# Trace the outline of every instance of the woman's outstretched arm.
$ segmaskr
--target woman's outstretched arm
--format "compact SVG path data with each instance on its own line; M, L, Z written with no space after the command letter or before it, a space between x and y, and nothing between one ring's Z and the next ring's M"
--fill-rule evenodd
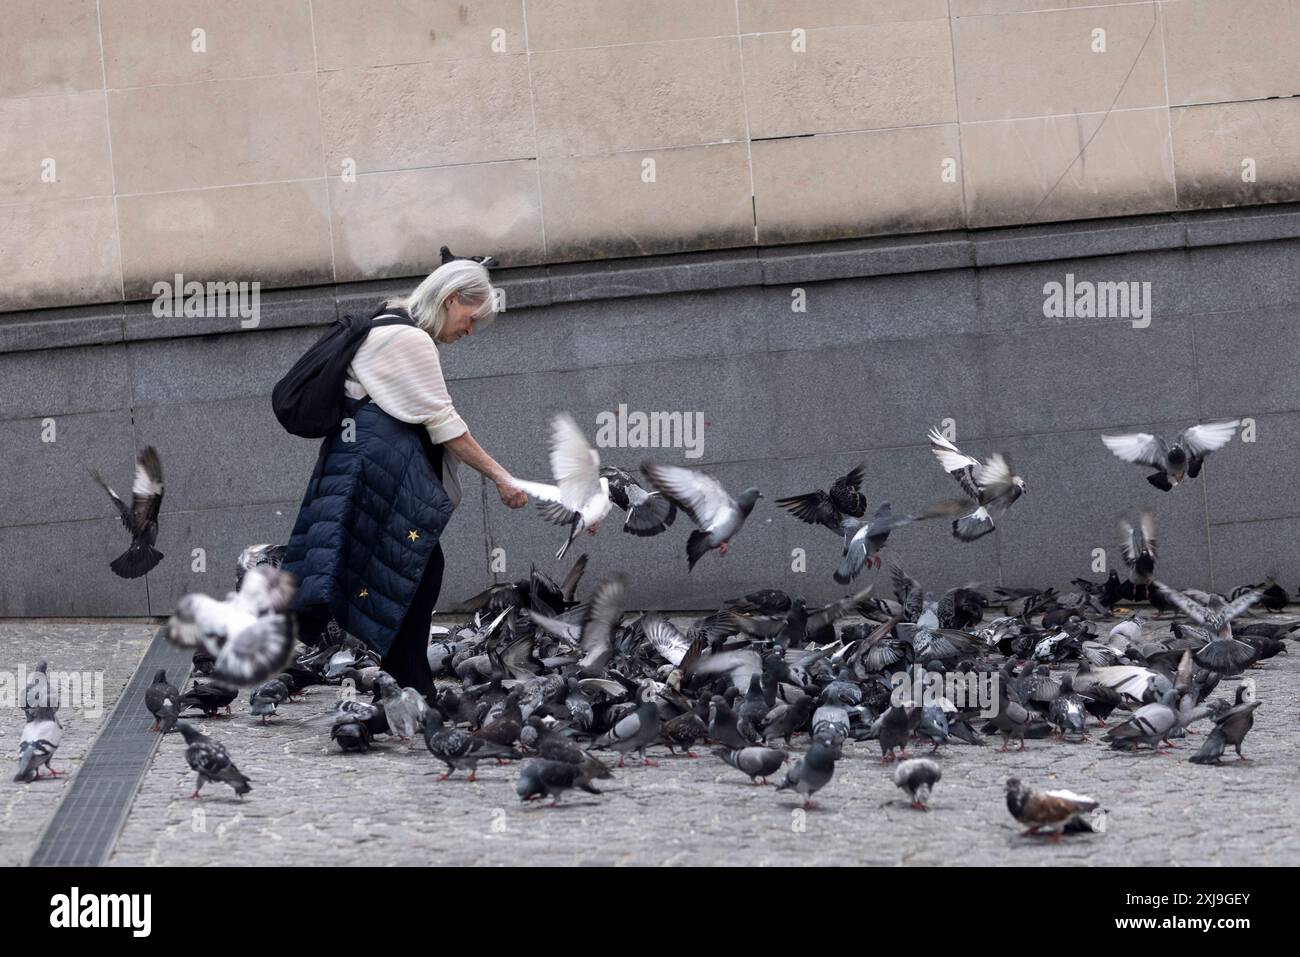
M469 432L466 431L456 437L445 440L443 444L449 448L457 459L479 472L486 478L495 483L502 502L511 508L521 508L527 503L527 495L520 489L514 485L512 476L481 447Z

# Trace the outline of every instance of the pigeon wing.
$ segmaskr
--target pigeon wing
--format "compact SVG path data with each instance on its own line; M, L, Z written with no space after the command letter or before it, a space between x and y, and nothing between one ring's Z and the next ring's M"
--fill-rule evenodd
M1103 434L1101 438L1106 447L1118 458L1126 462L1160 468L1164 467L1167 449L1163 439L1150 433L1129 433L1131 434L1108 435Z
M681 467L648 462L642 464L642 470L658 490L679 508L686 512L701 529L708 529L716 525L724 514L735 509L736 505L721 483L708 474Z
M590 445L579 427L570 415L562 412L553 419L550 458L552 472L561 495L561 503L572 511L579 511L595 497L601 494L599 455Z
M657 614L649 613L641 620L641 627L647 641L659 655L674 666L681 666L692 643L672 624Z
M974 477L981 464L976 459L963 453L934 427L929 434L931 450L945 470L956 479L968 496L978 500L979 496L979 489Z
M1195 425L1187 428L1180 434L1178 442L1186 448L1192 455L1201 456L1221 448L1229 443L1241 421L1235 419Z
M133 480L133 499L132 510L135 529L142 530L156 523L164 492L160 459L155 449L150 445L142 451L137 460Z

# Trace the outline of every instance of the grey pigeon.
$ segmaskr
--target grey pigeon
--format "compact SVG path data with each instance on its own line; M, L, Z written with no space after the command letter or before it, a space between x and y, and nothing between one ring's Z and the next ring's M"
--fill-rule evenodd
M1262 591L1252 590L1231 601L1227 601L1220 596L1199 592L1185 593L1177 591L1154 579L1151 586L1197 624L1205 627L1210 633L1208 643L1198 650L1193 657L1197 665L1223 675L1237 675L1259 658L1260 653L1256 646L1232 637L1231 621L1241 615L1261 599Z
M1066 741L1079 741L1086 737L1086 725L1087 713L1084 699L1073 691L1073 680L1070 674L1062 676L1058 693L1049 704L1047 717L1049 722Z
M220 601L199 593L187 594L180 599L166 626L166 637L172 643L185 648L201 647L215 658L212 677L234 687L252 687L283 671L292 659L297 631L297 617L288 610L296 594L296 581L293 575L264 563L249 569L243 578L240 589Z
M159 669L155 674L153 682L145 691L145 704L156 720L149 730L167 732L173 727L179 713L181 696L177 688L167 681L165 669Z
M1135 588L1133 598L1138 600L1147 597L1147 588L1153 579L1155 562L1158 557L1155 518L1151 511L1142 511L1136 528L1127 519L1121 520L1120 526L1122 555L1126 565L1131 569L1131 580Z
M42 765L49 771L51 776L57 777L60 773L50 766L50 762L62 739L62 729L54 708L38 707L33 709L21 733L18 766L14 781L22 783L39 779Z
M881 764L897 759L893 751L898 750L898 758L906 759L906 745L912 734L920 724L922 717L922 708L913 704L896 704L883 713L877 721L875 730L882 754Z
M612 638L622 616L626 578L617 574L597 585L588 604L580 625L534 612L528 613L528 617L544 631L577 647L581 652L578 667L582 677L602 677L613 654Z
M919 810L928 810L926 803L934 787L942 777L941 770L936 762L927 758L914 758L900 762L894 772L894 784L910 796L912 808Z
M1246 735L1253 728L1254 718L1253 713L1261 702L1253 699L1253 688L1244 682L1237 688L1235 704L1216 718L1214 727L1196 754L1189 759L1194 764L1219 764L1223 753L1228 746L1233 746L1240 760L1247 760L1242 753L1241 746Z
M832 483L829 491L821 490L777 499L774 504L791 512L795 517L808 524L818 524L838 533L845 518L860 518L865 514L867 502L861 491L864 470L862 464L857 464L845 475Z
M845 519L842 529L845 535L845 551L843 559L833 575L834 580L841 584L847 584L858 576L865 565L874 560L876 567L880 568L881 560L878 553L884 546L893 530L918 520L918 516L910 514L893 514L890 502L884 502L879 507L871 521L863 522L853 519Z
M164 556L154 548L158 533L158 517L164 490L161 466L157 451L150 446L141 451L137 457L132 486L132 503L129 507L95 470L90 470L91 476L107 493L117 508L124 528L132 535L132 543L129 549L110 563L111 570L120 577L130 579L141 577L157 565Z
M485 738L477 737L465 731L444 726L441 712L430 708L421 723L425 742L430 753L447 765L448 771L437 779L445 780L459 769L468 768L470 773L466 780L475 781L478 761L488 759L506 759L519 760L524 756L512 747L503 746Z
M713 753L727 764L748 775L754 784L767 784L767 778L776 772L788 757L787 753L778 749L754 746L738 749L716 748Z
M37 708L49 708L57 711L60 704L57 686L51 684L48 674L48 662L42 658L36 665L25 686L22 706L29 721Z
M605 466L600 469L600 476L607 480L609 497L613 503L626 513L623 528L624 532L641 537L653 536L661 533L673 524L677 513L676 506L660 492L647 490L629 473L617 467Z
M968 512L970 502L947 503L938 508L961 515L953 523L953 537L963 541L973 541L995 530L995 522L1027 491L1024 479L1014 473L1008 460L1000 453L994 453L985 464L963 453L935 428L929 434L931 450L946 471L954 477L977 508ZM929 510L926 515L933 514L938 510Z
M702 556L715 548L725 557L731 539L738 533L759 498L763 497L757 488L748 487L735 500L715 478L696 470L646 461L641 466L643 472L655 488L692 519L698 528L690 533L687 543L688 568L692 569Z
M593 794L603 793L592 785L592 780L598 778L608 778L612 776L608 769L598 762L594 764L575 764L538 758L530 761L522 767L516 790L522 801L538 799L544 796L551 796L553 806L559 803L560 795L565 791L576 787Z
M804 756L789 769L783 782L777 786L778 790L792 789L805 798L803 808L808 809L816 806L812 796L826 786L833 776L835 768L836 751L829 746L819 741L814 741Z
M403 741L409 741L420 731L424 724L429 709L423 697L414 688L401 688L396 680L386 673L380 673L376 682L385 708L385 712L391 733Z
M598 749L608 749L620 752L618 767L623 767L626 753L637 750L644 765L658 766L656 762L647 758L645 754L646 748L655 743L659 737L661 728L659 711L656 703L654 684L644 681L638 688L637 695L639 702L635 710L621 718L610 730L596 740L594 747Z
M186 759L191 769L197 772L196 786L190 797L197 799L204 784L212 780L230 785L240 798L251 790L249 779L238 770L223 745L204 735L188 721L179 721L175 727L183 736L187 744Z
M364 752L370 750L372 735L364 720L356 714L347 712L337 712L331 730L331 740L337 743L343 752Z
M1152 486L1167 492L1187 478L1197 478L1207 455L1229 443L1241 421L1234 419L1195 425L1183 430L1171 444L1160 436L1144 432L1102 436L1102 441L1115 456L1123 461L1154 469L1146 478Z
M1135 750L1143 743L1153 750L1180 725L1178 709L1179 692L1172 689L1165 692L1160 701L1144 705L1132 714L1129 719L1111 728L1101 740L1110 744L1113 750Z
M254 716L260 718L262 724L266 724L270 718L276 714L279 705L288 701L290 696L289 689L283 681L277 678L266 682L250 692L250 713Z

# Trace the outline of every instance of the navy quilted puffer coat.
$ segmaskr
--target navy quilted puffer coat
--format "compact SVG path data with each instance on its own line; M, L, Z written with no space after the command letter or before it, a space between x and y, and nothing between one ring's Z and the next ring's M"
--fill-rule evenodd
M338 429L322 441L319 456L287 546L283 567L300 579L295 609L324 606L344 630L363 640L383 656L389 650L425 571L425 567L454 508L438 476L441 453L421 425L400 422L368 400L349 406L355 425L354 441L345 441L345 431Z

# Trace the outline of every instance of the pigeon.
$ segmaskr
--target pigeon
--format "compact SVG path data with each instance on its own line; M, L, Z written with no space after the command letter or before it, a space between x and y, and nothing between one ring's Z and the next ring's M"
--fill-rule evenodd
M776 787L778 791L792 789L805 797L803 808L808 809L816 806L813 796L830 782L835 770L836 750L830 746L820 741L814 741L806 753L787 771L784 781Z
M618 767L624 767L624 758L627 752L638 751L644 765L659 766L645 756L645 749L657 741L661 730L659 713L655 698L654 684L644 681L638 688L637 695L639 703L635 710L618 720L611 729L595 741L594 747L598 749L611 749L620 752Z
M423 726L430 710L423 697L413 688L402 688L393 677L383 672L378 677L376 683L382 698L391 734L396 736L402 741L410 741Z
M1181 724L1178 710L1179 692L1173 688L1164 693L1159 701L1144 705L1133 713L1129 719L1114 726L1100 739L1110 744L1113 750L1136 750L1138 746L1144 744L1156 751L1163 740L1170 747L1177 747L1164 740Z
M1155 519L1151 511L1142 511L1136 529L1127 519L1121 520L1120 526L1122 555L1126 565L1132 570L1131 579L1134 586L1134 600L1139 600L1148 596L1148 587L1153 578L1155 561L1158 556L1157 549Z
M1234 419L1195 425L1183 430L1172 443L1167 443L1163 437L1143 432L1101 436L1102 441L1115 456L1123 461L1154 469L1146 480L1153 486L1166 492L1183 482L1185 478L1195 478L1199 475L1205 456L1229 443L1241 421Z
M496 268L499 264L495 257L488 255L464 256L454 255L446 245L440 247L440 265L445 265L450 262L458 260L464 260L476 262L488 269Z
M297 631L297 617L288 611L296 593L296 579L290 574L264 563L247 570L239 590L220 601L198 592L182 596L166 626L167 641L184 648L201 647L216 658L210 675L225 684L241 688L259 685L283 670L292 660Z
M560 796L565 791L576 787L593 794L602 794L592 783L592 779L613 777L611 772L599 763L578 765L538 758L530 761L521 769L520 777L516 785L516 792L523 801L539 799L543 796L551 796L553 806L558 805Z
M1239 761L1247 760L1242 753L1241 746L1247 733L1252 729L1254 721L1253 711L1262 703L1254 699L1254 685L1245 680L1237 689L1234 705L1215 718L1215 725L1198 751L1188 760L1198 764L1219 764L1223 753L1229 745L1236 750Z
M761 743L762 739L751 723L734 712L723 697L715 696L712 703L713 714L709 725L708 738L730 749L741 749Z
M153 681L145 691L145 703L155 720L150 730L167 732L174 726L181 707L181 696L177 688L167 681L165 670L160 668L155 674Z
M259 686L250 692L250 713L255 717L260 718L262 724L267 724L269 718L275 715L279 705L288 701L290 697L290 690L283 680L275 678Z
M730 766L747 774L755 785L767 784L767 778L776 772L788 757L787 753L779 749L755 746L738 749L719 748L712 752Z
M229 784L240 798L251 790L250 780L238 770L223 745L204 735L194 726L186 721L179 721L176 726L183 736L187 744L185 756L190 768L197 772L196 786L190 798L198 799L203 785L211 780Z
M50 766L50 762L61 742L63 729L57 718L55 709L50 707L36 707L31 710L20 736L18 770L14 777L14 782L25 783L40 778L40 769L43 765L54 778L61 774Z
M370 750L372 735L365 721L357 714L346 712L337 712L330 734L331 740L335 741L343 752L364 752Z
M237 592L242 586L243 580L249 569L262 565L266 565L276 569L280 568L287 549L287 545L258 544L245 547L237 559L235 588Z
M471 771L466 781L476 781L476 765L480 760L491 759L499 760L504 759L519 760L524 756L513 747L503 746L485 738L473 735L465 731L445 726L441 712L431 708L422 722L422 729L427 748L432 755L446 764L448 771L439 777L439 781L446 780L458 769L467 768Z
M544 631L567 642L581 650L582 656L576 664L583 677L602 677L613 654L612 638L622 616L622 602L627 582L624 576L617 574L599 584L591 596L580 626L535 612L529 612L527 616Z
M630 473L614 466L605 466L600 469L600 476L607 480L609 497L613 504L627 513L623 528L624 532L641 537L648 537L660 534L672 525L676 517L677 507L660 492L645 490Z
M838 584L847 584L857 577L865 565L874 560L877 569L882 565L878 552L884 547L892 530L918 520L918 516L910 514L893 514L891 503L885 502L880 505L872 519L866 523L846 518L843 528L846 538L845 553L840 565L832 575Z
M661 731L661 740L669 749L671 753L675 753L674 747L681 747L689 759L696 756L691 748L695 743L708 736L709 701L702 695L694 708L663 723Z
M51 684L48 674L48 662L43 659L38 661L25 687L22 707L28 720L32 719L35 710L41 708L49 708L56 711L60 705L58 687Z
M867 503L860 489L864 473L862 464L857 464L846 475L834 481L829 491L822 490L776 499L774 504L789 511L797 518L805 523L822 525L839 534L843 520L847 517L860 518L865 514Z
M1229 676L1238 674L1259 658L1260 652L1253 644L1233 638L1231 621L1241 615L1261 599L1263 592L1256 590L1250 591L1229 602L1220 596L1199 592L1181 593L1153 579L1152 587L1197 624L1210 630L1209 641L1194 654L1194 661L1202 667Z
M1014 474L1008 460L1000 453L995 453L985 464L963 453L935 428L929 434L931 450L946 471L955 478L963 490L978 507L972 512L962 515L953 521L953 537L963 541L973 541L992 532L998 519L1026 492L1024 479ZM938 511L953 511L965 513L969 506L968 502L944 503L926 514L933 514Z
M690 533L687 543L688 569L692 570L701 557L714 548L724 557L727 553L730 540L738 533L759 498L763 497L757 488L747 487L735 500L718 481L705 473L685 468L646 461L641 464L642 471L658 491L689 516L698 527Z
M923 714L922 707L911 704L895 704L890 708L877 720L875 729L882 754L880 763L884 764L897 758L907 759L906 745L912 734L920 724ZM897 756L893 753L896 748L899 752Z
M554 524L569 526L569 536L556 553L556 559L562 559L579 533L585 529L589 534L594 535L613 504L610 495L610 480L601 474L600 458L570 415L561 412L552 419L552 434L550 452L550 466L556 484L549 484L515 479L514 484L529 495L539 499L539 507L545 518Z
M1086 726L1087 712L1085 699L1073 691L1073 677L1067 673L1060 680L1060 689L1049 705L1047 716L1049 722L1066 741L1079 741L1086 737Z
M107 493L118 509L123 526L132 535L132 543L129 549L110 563L111 570L120 577L127 579L139 578L154 568L164 556L154 548L158 533L158 516L164 491L161 464L156 450L151 446L141 451L137 458L132 487L132 503L130 508L94 469L90 469L91 476Z
M939 765L933 760L926 758L914 758L900 762L894 771L894 784L910 796L912 808L919 810L928 810L926 803L934 787L942 777Z
M238 689L213 681L199 681L195 680L187 692L179 698L179 709L196 708L204 712L209 717L213 717L223 707L229 715L231 704L238 695Z
M1006 781L1006 801L1009 812L1019 822L1030 826L1021 836L1035 835L1045 831L1051 834L1054 841L1060 841L1062 831L1074 821L1097 810L1101 806L1095 799L1066 790L1036 791L1023 784L1019 779L1011 778Z

